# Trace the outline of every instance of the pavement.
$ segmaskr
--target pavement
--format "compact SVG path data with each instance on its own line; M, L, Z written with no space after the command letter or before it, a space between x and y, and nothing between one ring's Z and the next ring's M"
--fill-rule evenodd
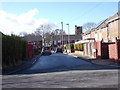
M120 68L120 64L119 64L112 60L108 59L98 59L91 57L82 55L75 53L64 53L72 56L73 56L77 58L79 58L89 62L93 64L100 65L102 65L114 67L118 67L119 70Z
M9 68L2 70L2 75L8 75L12 74L16 72L18 72L22 70L26 69L30 67L37 62L38 58L40 58L41 54L37 55L34 55L33 58L23 62L21 65L14 67Z

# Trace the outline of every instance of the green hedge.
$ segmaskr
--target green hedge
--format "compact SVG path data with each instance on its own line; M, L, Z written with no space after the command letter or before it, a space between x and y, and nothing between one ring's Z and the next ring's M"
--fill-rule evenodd
M74 49L79 51L83 51L84 50L83 43L76 43L78 44L74 44Z
M17 36L13 35L9 36L5 35L2 35L2 61L3 65L6 65L11 66L9 65L16 66L14 65L18 64L18 62L22 61L26 58L27 54L27 42L23 40L21 40L21 38Z
M42 47L40 48L39 49L38 47L33 49L34 51L34 55L37 55L41 53Z
M72 48L70 49L74 49L74 44L72 42L70 45L70 48L69 48L69 44L66 44L64 47L64 49L68 49Z
M83 43L76 43L78 44L73 43L71 44L70 45L72 51L76 50L79 51L83 51L84 50ZM64 46L64 50L69 49L69 44L68 44Z

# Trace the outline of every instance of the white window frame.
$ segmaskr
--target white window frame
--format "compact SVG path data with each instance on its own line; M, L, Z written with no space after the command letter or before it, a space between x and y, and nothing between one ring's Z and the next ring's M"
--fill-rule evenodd
M116 21L114 21L114 27L116 27Z
M61 40L58 40L58 43L61 43Z
M57 45L57 43L55 39L54 41L54 45Z
M113 26L111 22L110 24L110 28L114 27Z

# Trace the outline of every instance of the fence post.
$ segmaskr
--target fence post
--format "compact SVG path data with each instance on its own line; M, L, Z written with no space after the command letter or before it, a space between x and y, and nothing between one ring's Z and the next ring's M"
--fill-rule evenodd
M115 47L116 53L116 57L117 63L119 58L117 57L119 57L118 54L119 54L118 51L119 47L118 49L118 42L117 37L115 41L115 45L116 49Z
M28 44L28 58L32 58L33 54L33 45L32 44Z

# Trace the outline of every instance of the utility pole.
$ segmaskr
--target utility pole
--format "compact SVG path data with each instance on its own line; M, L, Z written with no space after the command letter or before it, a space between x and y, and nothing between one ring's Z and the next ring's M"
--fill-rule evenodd
M42 43L43 46L45 46L44 34L44 29L42 28L44 28L42 24L41 27L43 32L42 39L43 42Z
M65 24L68 26L68 43L70 52L69 50L70 53L71 50L70 44L70 40L69 29L69 24Z
M61 22L62 30L62 41L61 39L62 43L62 47L63 45L63 22Z

